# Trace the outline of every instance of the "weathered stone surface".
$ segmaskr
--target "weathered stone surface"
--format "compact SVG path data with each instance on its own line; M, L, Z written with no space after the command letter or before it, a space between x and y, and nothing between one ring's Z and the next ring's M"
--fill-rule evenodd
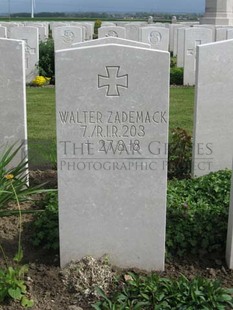
M141 27L143 28L139 28L139 31L140 41L150 44L153 49L168 51L169 41L169 30L164 27L158 28L160 27Z
M233 1L231 0L214 0L216 1L210 0L206 0L205 14L203 18L201 20L201 24L225 25L233 25Z
M136 267L148 270L163 270L165 249L166 187L167 178L166 165L167 155L165 151L168 138L169 63L169 53L150 49L116 44L106 44L60 51L56 52L56 81L58 168L61 266L74 259L80 259L88 254L94 257L100 257L107 253L113 264L122 267Z
M82 42L83 40L83 34L82 27L70 26L67 26L63 27L55 27L53 37L54 35L54 42L55 50L66 49L71 48L72 44Z
M196 49L198 45L204 44L212 42L212 32L210 29L204 28L186 28L185 31L184 53L184 85L195 85L196 63Z
M150 48L150 45L145 43L129 40L124 39L115 37L107 37L103 38L99 38L101 39L87 41L85 42L72 44L72 47L83 47L107 44L116 43L114 44L128 45L133 46L146 48Z
M98 30L98 38L111 37L116 37L126 39L126 29L124 27L114 26L103 26L105 27L100 27Z
M20 41L0 38L0 49L1 53L0 62L0 104L1 108L0 119L0 145L2 153L3 147L10 146L16 143L19 145L26 142L27 138L26 108L26 102L25 85L26 85L25 76L24 42ZM10 167L16 166L27 154L26 149L22 149L22 152L19 152L11 163Z
M193 175L198 176L205 175L212 171L216 171L227 168L231 169L232 165L233 143L233 107L232 103L233 93L233 60L232 56L233 52L233 40L223 41L210 44L202 45L198 47L197 64L197 80L195 106L193 158Z
M10 37L13 39L21 40L25 41L25 55L26 77L26 82L31 82L38 74L38 70L37 66L39 59L39 33L38 28L32 27L25 27L19 26L11 29Z

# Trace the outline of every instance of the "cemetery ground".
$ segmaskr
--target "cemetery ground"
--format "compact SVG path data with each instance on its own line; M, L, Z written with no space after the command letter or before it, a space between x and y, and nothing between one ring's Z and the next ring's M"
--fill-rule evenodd
M21 210L44 210L44 216L37 218L36 214L22 214L22 246L24 254L21 264L28 264L29 270L25 278L25 282L27 289L27 297L34 300L33 310L68 310L93 309L90 304L94 304L97 309L233 309L231 305L217 306L231 300L230 294L220 290L218 285L211 285L206 280L220 280L222 288L233 288L233 272L227 269L224 258L230 185L230 171L216 173L194 180L169 180L168 192L167 238L166 242L167 252L165 272L161 272L151 276L140 270L122 270L109 266L107 257L97 262L91 259L85 259L75 266L73 265L61 272L59 265L57 222L57 202L56 193L38 194L34 195L32 201L21 203ZM30 174L30 182L32 186L46 182L45 189L57 188L55 130L55 93L52 87L27 88L28 130L30 148L29 152L32 162ZM191 134L193 125L193 114L194 88L186 87L171 87L170 123L170 134L174 128L181 127ZM19 227L19 216L10 216L1 218L0 224L1 238L1 244L7 256L8 267L15 264L12 260L17 251ZM0 310L16 310L21 309L20 303L9 298L5 302L0 304ZM96 286L101 287L106 292L98 291L102 298L101 304L97 305L98 300L93 293ZM16 204L12 202L8 205L10 210L17 208ZM4 261L1 254L0 267L4 267ZM73 270L79 266L79 273ZM155 308L156 301L161 306ZM194 280L201 276L201 280ZM165 277L172 280L163 280Z

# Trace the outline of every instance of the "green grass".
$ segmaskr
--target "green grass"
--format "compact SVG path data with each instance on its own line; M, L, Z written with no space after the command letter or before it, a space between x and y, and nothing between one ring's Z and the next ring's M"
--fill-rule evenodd
M55 88L27 88L27 102L28 124L29 155L30 161L34 164L38 165L38 161L54 162L56 155L56 136L55 105ZM177 88L172 87L170 91L170 130L178 127L186 129L190 133L192 132L193 124L194 94L194 87L185 88L181 87Z
M192 133L193 127L194 104L194 97L195 89L194 87L182 88L184 87L174 88L172 87L170 90L170 122L169 127L170 131L174 128L180 127L186 130L190 133Z
M55 88L27 88L27 102L28 124L29 157L29 160L32 165L40 166L50 162L54 163L56 155L56 131L55 108Z

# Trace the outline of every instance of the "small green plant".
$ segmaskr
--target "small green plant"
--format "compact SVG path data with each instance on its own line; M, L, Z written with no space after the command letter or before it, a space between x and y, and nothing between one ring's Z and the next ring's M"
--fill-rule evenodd
M169 179L175 178L179 179L186 178L190 178L191 174L192 147L192 138L190 134L185 130L180 128L177 128L172 130L171 141L169 144L168 165L168 175Z
M40 54L39 61L39 75L42 76L46 77L51 78L52 82L54 80L55 72L54 53L54 42L52 38L50 38L46 40L48 41L42 42L40 42L39 49L39 56Z
M15 266L9 266L8 261L2 246L0 245L0 250L3 256L5 264L5 268L0 268L0 302L3 302L5 299L10 298L20 301L22 306L29 308L33 306L34 304L33 300L29 299L27 295L27 289L24 280L25 273L27 273L28 269L27 265L20 266L19 264L23 257L23 252L21 243L22 225L22 217L21 210L18 197L14 185L14 174L6 174L5 178L9 184L10 189L15 197L17 204L18 208L19 220L19 229L18 248L17 253L14 258Z
M98 36L98 29L101 27L102 21L98 19L95 21L94 28L94 38L97 38Z
M29 187L27 183L28 179L28 162L23 158L19 164L10 168L12 162L16 155L21 149L22 145L16 147L16 145L13 145L3 150L2 154L0 154L0 217L14 215L17 211L8 209L8 202L17 200L15 195L12 190L11 185L8 180L5 176L9 176L14 175L14 189L17 195L17 199L21 202L30 200L30 196L33 194L37 194L39 193L46 192L49 190L44 190L41 185L39 186Z
M170 68L172 68L176 67L177 62L177 58L175 57L171 57L170 60Z
M170 72L170 85L183 85L183 68L171 67Z
M57 193L48 193L45 198L43 205L44 210L40 213L36 214L34 222L32 224L33 233L32 240L32 244L35 246L41 246L46 249L53 250L58 250L59 246L59 238L58 215L58 200Z
M186 277L182 276L177 280L162 278L155 274L153 274L146 276L141 276L131 273L128 276L129 280L122 284L111 296L107 296L103 290L99 288L96 288L101 300L91 306L97 310L141 310L145 309L164 310L169 309L178 310L182 309L186 310L201 309L223 309L232 308L233 304L232 294L232 290L225 289L221 287L219 282L215 281L213 282L209 280L201 278L196 278L190 281Z
M230 195L230 189L231 171L219 171L199 178L186 180L174 180L168 182L167 201L167 220L166 247L168 254L174 256L181 256L190 254L199 256L200 255L218 254L221 257L225 250L228 214Z

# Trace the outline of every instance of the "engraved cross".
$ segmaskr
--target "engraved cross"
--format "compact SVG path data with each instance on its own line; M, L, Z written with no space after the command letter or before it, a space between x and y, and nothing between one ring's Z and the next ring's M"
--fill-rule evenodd
M106 68L107 76L99 75L98 76L98 88L102 88L105 87L107 88L106 92L106 96L120 96L119 88L121 87L124 88L128 88L128 74L123 75L119 76L120 66L106 66Z

